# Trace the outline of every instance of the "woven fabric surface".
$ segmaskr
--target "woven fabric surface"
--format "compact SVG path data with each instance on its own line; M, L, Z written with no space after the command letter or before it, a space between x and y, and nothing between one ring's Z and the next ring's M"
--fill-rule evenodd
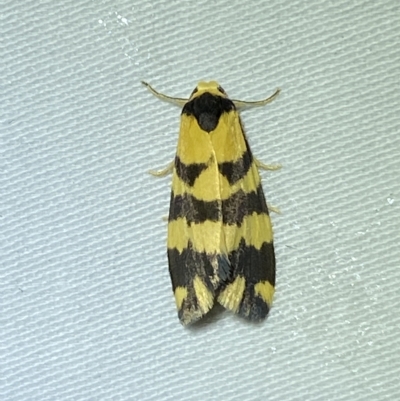
M158 1L118 0L42 1L3 0L1 16L2 59L0 65L0 400L132 400L149 401L172 400L264 400L393 400L400 397L400 316L400 240L400 9L390 0L346 2L297 1ZM178 323L168 271L166 253L166 224L162 217L168 214L170 178L155 179L146 171L165 167L175 155L180 110L155 99L139 82L145 79L162 93L187 98L199 80L217 79L233 99L254 100L269 96L279 86L282 94L267 107L243 112L242 116L253 152L262 162L283 164L281 171L262 173L267 200L283 212L273 216L277 261L277 288L274 306L267 321L253 326L218 307L194 328L185 329Z

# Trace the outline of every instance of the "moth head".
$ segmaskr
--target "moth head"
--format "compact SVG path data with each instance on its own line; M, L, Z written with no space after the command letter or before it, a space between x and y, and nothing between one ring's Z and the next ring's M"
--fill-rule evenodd
M220 86L218 82L214 81L207 82L201 81L193 91L191 95L189 100L191 100L205 93L210 93L214 95L219 96L226 98L228 97L226 93L222 87Z

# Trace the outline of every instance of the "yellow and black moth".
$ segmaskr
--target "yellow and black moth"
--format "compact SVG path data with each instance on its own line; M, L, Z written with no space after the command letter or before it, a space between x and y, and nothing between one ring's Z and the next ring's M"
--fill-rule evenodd
M226 93L216 81L199 83L188 99L170 97L157 92L148 83L142 82L153 94L162 100L174 103L182 108L179 136L175 160L163 170L152 173L158 177L173 172L172 189L168 222L168 256L171 279L180 321L185 325L197 321L212 308L215 300L226 308L249 320L258 321L266 317L272 305L275 282L275 258L271 222L260 179L258 168L270 170L279 169L279 165L271 166L263 164L253 156L246 138L238 111L246 107L266 105L279 95L279 89L270 97L261 101L249 102L229 99Z

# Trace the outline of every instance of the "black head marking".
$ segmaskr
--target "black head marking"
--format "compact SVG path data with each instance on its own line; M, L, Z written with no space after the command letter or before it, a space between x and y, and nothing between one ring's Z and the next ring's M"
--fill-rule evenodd
M182 111L182 114L191 115L195 117L199 125L204 131L209 132L213 131L217 127L221 114L235 109L233 102L227 98L206 92L186 103Z

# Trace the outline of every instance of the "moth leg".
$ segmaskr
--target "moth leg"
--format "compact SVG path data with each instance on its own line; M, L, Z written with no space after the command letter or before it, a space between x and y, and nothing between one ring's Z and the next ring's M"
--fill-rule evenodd
M147 87L152 94L161 100L171 103L172 103L180 107L183 107L188 100L187 99L171 97L158 92L154 89L151 85L144 81L141 81L142 84Z
M156 177L163 177L172 172L174 165L174 161L171 161L164 169L160 170L150 170L148 173ZM163 216L162 219L164 222L168 222L168 216L166 215L167 216Z
M282 167L282 165L281 164L269 165L263 163L253 156L254 161L257 167L262 169L265 170L275 171L281 169ZM281 212L279 208L268 204L268 209L273 212L277 214L281 214Z
M254 161L257 167L260 168L264 170L268 170L273 171L278 170L282 168L282 165L280 164L270 165L262 163L262 162L253 156Z
M281 214L281 212L279 208L275 206L268 204L267 203L268 209L268 210L277 214Z
M164 169L160 170L150 170L149 173L150 174L156 177L163 177L171 173L172 173L174 166L175 161L173 159Z
M243 110L243 109L262 106L273 101L279 94L280 93L280 89L278 87L274 93L274 94L267 98L259 101L250 101L232 100L236 107Z

